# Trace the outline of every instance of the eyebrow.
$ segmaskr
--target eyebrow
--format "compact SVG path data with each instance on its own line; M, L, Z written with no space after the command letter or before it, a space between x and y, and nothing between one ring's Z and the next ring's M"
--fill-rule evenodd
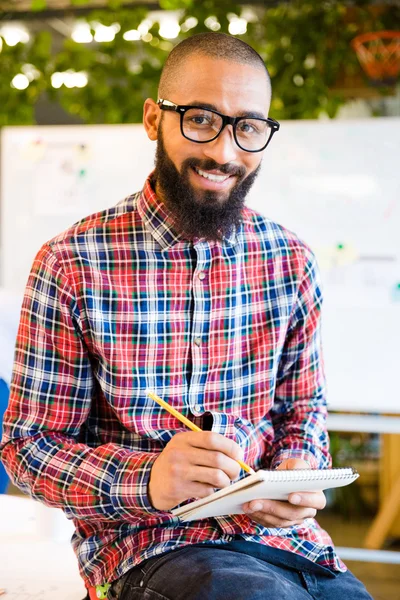
M208 109L214 110L223 114L216 105L209 103L195 100L186 105L188 106L195 106L202 107ZM254 118L267 119L262 113L255 111L243 111L235 116L240 117Z

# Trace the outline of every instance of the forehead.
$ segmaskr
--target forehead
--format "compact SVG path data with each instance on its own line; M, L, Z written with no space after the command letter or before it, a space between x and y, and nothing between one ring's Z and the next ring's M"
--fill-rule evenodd
M212 104L222 112L233 116L244 112L255 111L268 115L271 93L269 82L262 66L256 66L202 56L192 56L184 61L169 88L169 100L179 104L192 104L202 102Z

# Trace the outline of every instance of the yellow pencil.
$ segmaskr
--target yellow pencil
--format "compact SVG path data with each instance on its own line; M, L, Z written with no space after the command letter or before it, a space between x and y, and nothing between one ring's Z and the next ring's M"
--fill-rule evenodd
M147 392L147 395L183 423L189 428L194 431L201 432L202 430L196 425L189 420L183 415L155 394L152 392ZM250 474L254 474L255 472L252 468L242 461L239 460L237 461L243 470Z

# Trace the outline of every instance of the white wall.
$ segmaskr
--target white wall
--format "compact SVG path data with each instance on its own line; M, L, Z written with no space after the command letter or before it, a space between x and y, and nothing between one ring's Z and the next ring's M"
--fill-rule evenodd
M400 413L400 394L395 377L400 361L400 183L398 173L398 158L400 154L400 118L283 122L264 157L262 171L249 197L250 206L294 231L311 246L317 255L322 273L325 293L323 331L330 407L339 409ZM2 133L1 283L6 289L22 293L32 260L42 243L87 214L113 205L126 195L140 189L153 164L154 145L149 141L140 125L118 126L69 126L5 128Z

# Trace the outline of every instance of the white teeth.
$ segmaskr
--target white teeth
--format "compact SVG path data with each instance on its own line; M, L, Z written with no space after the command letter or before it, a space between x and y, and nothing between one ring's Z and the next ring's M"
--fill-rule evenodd
M229 175L224 175L220 176L213 174L208 173L197 168L195 168L196 172L205 178L211 181L218 182L222 182L229 178Z

